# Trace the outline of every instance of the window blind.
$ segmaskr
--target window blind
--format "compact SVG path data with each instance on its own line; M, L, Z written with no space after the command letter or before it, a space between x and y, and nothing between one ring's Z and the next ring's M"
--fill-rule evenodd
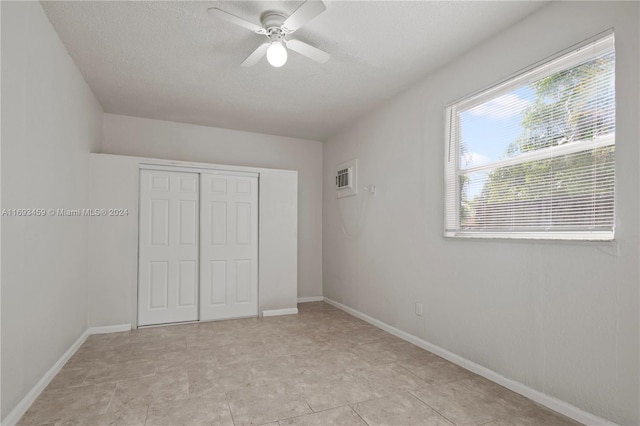
M447 109L447 139L445 167L445 236L569 239L612 239L614 234L615 208L615 65L614 40L611 34L522 74L493 88L458 102Z

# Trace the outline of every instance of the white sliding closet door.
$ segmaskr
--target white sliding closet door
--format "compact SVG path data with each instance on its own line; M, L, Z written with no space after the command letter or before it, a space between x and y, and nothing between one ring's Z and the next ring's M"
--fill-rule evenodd
M201 215L200 320L211 320L254 316L258 313L258 176L245 176L201 173Z
M195 173L188 173L153 170L141 170L140 181L139 273L139 325L145 325L191 321L198 320L199 203L199 175Z

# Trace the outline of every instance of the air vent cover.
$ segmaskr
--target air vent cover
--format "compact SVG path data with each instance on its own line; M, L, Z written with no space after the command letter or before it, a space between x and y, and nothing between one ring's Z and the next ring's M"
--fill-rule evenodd
M346 168L338 170L336 177L336 189L352 188L352 181L350 177L352 174L352 168Z
M353 159L337 165L335 175L336 198L340 198L357 194L357 159Z

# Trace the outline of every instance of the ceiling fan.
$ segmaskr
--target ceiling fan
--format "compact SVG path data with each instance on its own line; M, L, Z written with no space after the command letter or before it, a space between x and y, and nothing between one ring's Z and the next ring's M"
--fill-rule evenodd
M267 10L261 14L261 26L255 24L215 7L209 8L208 12L212 15L267 37L268 41L262 44L240 64L244 67L254 66L266 53L268 63L275 67L280 67L287 62L287 48L320 63L326 63L330 57L328 53L299 40L286 38L325 10L326 6L319 0L307 0L288 17L282 12L275 10Z

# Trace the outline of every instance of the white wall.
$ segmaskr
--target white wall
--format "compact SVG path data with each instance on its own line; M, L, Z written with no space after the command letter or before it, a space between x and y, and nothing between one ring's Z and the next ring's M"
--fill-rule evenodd
M2 86L2 208L84 208L88 202L87 166L88 152L97 150L101 133L102 110L57 36L38 2L2 2L1 24ZM83 332L87 325L87 219L78 217L2 217L2 359L1 419L5 417Z
M548 5L500 35L467 53L329 140L324 145L323 270L325 296L421 338L512 379L606 419L626 425L639 423L639 241L638 237L639 177L639 6L638 2L561 2ZM506 241L447 239L443 237L444 209L444 105L473 92L611 27L615 27L617 59L617 118L616 141L617 193L617 235L615 243ZM332 184L334 165L354 157L360 158L359 185L377 184L378 196L369 200L360 237L348 240L341 232L340 208L348 230L354 232L364 195L335 200ZM414 302L424 302L424 317L414 316Z
M124 216L108 216L92 217L89 222L88 263L88 327L128 324L137 325L138 235L139 165L134 158L96 154L91 154L89 160L90 199L89 208L116 208L128 209L128 214Z
M188 161L281 169L297 170L299 174L298 240L298 297L322 295L322 142L201 126L109 114L104 114L103 153Z
M259 278L258 282L259 294L259 312L282 310L297 312L297 301L298 295L296 286L298 276L297 259L299 235L297 221L299 216L298 189L298 179L295 172L261 169L257 169L260 175L259 182L259 251L258 255L259 267Z

